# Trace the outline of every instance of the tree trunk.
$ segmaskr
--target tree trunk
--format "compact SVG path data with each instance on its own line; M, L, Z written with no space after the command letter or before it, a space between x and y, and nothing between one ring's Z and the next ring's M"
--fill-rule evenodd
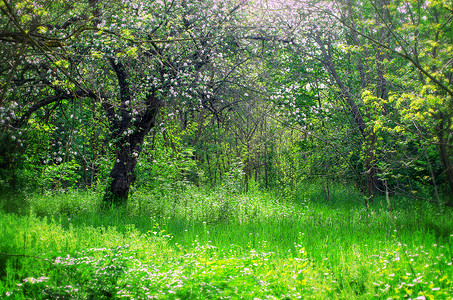
M326 45L319 36L313 36L320 48L323 59L322 63L342 93L342 98L345 100L349 107L351 115L362 137L366 144L366 159L365 164L366 182L366 186L362 186L363 192L371 199L378 184L378 176L377 178L378 171L375 165L375 156L376 136L372 128L367 128L367 124L363 118L358 106L355 102L353 97L341 78L338 73L332 59L331 48L331 42L327 40ZM365 204L368 208L368 203Z
M121 145L117 153L115 162L112 170L110 174L110 182L108 187L105 192L104 199L107 204L115 203L120 204L125 203L127 200L131 184L133 180L133 172L137 162L137 158L131 149L128 145Z
M441 156L442 164L444 168L446 175L447 180L447 184L449 187L449 192L448 197L450 202L453 203L453 167L451 163L447 153L446 146L441 144L439 147Z
M129 192L133 179L133 173L145 138L149 132L155 125L155 119L161 106L161 102L152 94L147 96L147 109L142 115L138 124L130 123L129 128L136 126L136 130L131 133L116 143L117 152L116 159L112 170L110 174L110 181L104 195L104 204L110 205L113 204L123 204L127 202Z
M144 106L141 111L134 111L131 106L131 97L132 93L130 89L129 78L126 68L122 63L110 58L109 61L117 77L120 95L120 105L116 107L109 103L102 103L108 117L112 134L112 139L116 140L115 147L117 151L116 160L113 168L110 174L110 181L104 195L104 203L108 205L115 204L122 204L127 201L129 190L133 180L133 172L136 165L138 157L141 151L141 147L145 138L149 132L155 125L155 119L162 104L160 98L156 96L156 92L153 88L149 90L144 101Z
M376 191L379 190L380 185L378 176L378 169L376 165L376 161L375 152L376 142L377 138L375 133L369 133L368 138L366 149L366 175L367 195L371 201Z
M449 188L449 193L447 193L448 198L450 203L453 203L453 168L448 151L447 146L447 141L445 141L444 136L444 130L448 130L449 125L448 123L447 128L444 128L444 122L442 119L441 125L438 131L439 141L438 150L439 148L439 153L442 165L446 178L447 183L446 183Z

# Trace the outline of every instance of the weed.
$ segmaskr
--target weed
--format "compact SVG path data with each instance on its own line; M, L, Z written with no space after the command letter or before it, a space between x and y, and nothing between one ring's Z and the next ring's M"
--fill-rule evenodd
M100 196L92 192L71 192L64 194L28 197L29 212L21 215L0 211L0 295L4 298L39 298L96 299L118 298L189 299L249 298L270 299L320 298L365 299L385 298L442 299L453 295L453 270L452 265L453 223L452 212L426 203L415 203L402 199L392 199L392 212L375 200L368 210L348 199L355 197L353 192L346 193L344 187L332 185L328 199L323 199L314 186L308 186L305 192L295 192L289 201L278 193L254 190L246 194L238 192L231 194L224 189L210 190L188 186L179 194L136 190L128 205L99 212Z

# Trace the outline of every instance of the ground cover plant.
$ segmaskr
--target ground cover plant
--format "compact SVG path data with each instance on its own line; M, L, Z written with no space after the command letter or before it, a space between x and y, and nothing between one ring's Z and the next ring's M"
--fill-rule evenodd
M25 199L28 209L19 213L9 212L5 207L0 212L0 264L1 270L0 293L2 298L63 299L107 299L111 298L134 299L288 299L305 298L373 299L377 298L450 299L453 292L453 276L452 259L453 233L452 210L434 204L391 198L393 210L388 210L386 201L375 200L369 210L358 204L363 196L359 193L340 185L334 188L327 199L318 184L306 184L292 195L254 190L247 193L230 193L228 189L209 190L189 186L179 193L167 193L145 190L135 190L128 205L99 211L102 195L92 192L74 192L50 195L34 195Z

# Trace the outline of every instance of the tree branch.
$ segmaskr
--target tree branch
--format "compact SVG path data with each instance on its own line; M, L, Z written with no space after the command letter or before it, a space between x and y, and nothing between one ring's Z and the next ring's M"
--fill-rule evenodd
M364 38L381 47L407 60L417 69L426 76L433 82L450 95L453 100L453 90L449 89L447 86L437 79L427 71L412 57L405 51L405 54L393 49L377 40L363 33L352 27L346 23L341 19L333 14L325 10L321 9L321 11L333 17L339 21L342 25L348 28ZM396 39L399 45L401 45L399 39L395 35L391 29L387 27L391 33Z
M92 93L88 93L85 91L78 91L71 94L64 94L52 96L47 97L36 103L25 112L20 118L20 119L12 123L12 126L17 128L23 126L25 122L29 119L32 114L33 113L39 109L52 103L60 101L64 99L73 99L79 97L90 97L95 98L95 95Z

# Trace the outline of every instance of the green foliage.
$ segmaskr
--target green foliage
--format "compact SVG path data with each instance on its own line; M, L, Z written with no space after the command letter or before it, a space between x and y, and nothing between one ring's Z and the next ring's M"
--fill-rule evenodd
M174 194L150 194L145 190L136 190L128 206L116 208L99 213L98 208L101 195L80 193L31 197L29 202L34 212L22 216L0 212L0 295L6 299L27 298L130 298L141 299L149 296L159 299L216 299L220 297L273 299L290 298L404 298L446 298L453 292L451 250L453 246L451 210L426 203L414 203L407 199L391 198L393 211L389 211L377 199L368 212L354 202L362 194L347 186L332 182L329 199L320 183L300 184L292 200L275 193L254 192L247 194L232 194L225 190L208 190L188 188L174 199ZM54 212L65 205L67 210ZM162 208L158 213L155 209L159 204Z
M60 164L54 165L48 165L44 168L42 178L43 183L43 188L47 191L62 191L68 188L75 188L81 176L77 173L80 167L73 159L72 161L64 162Z
M373 177L381 186L384 180L392 193L415 194L419 197L443 198L453 186L451 134L451 34L450 10L444 0L424 4L411 1L391 1L380 4L350 2L350 6L339 5L335 20L326 8L322 13L296 2L286 7L284 1L273 1L278 8L267 13L254 11L254 5L243 5L235 1L183 1L169 6L161 1L134 1L96 3L89 10L86 2L33 3L26 1L3 3L4 20L15 19L18 23L0 22L1 30L8 42L1 45L1 52L9 59L2 62L0 162L0 188L4 190L64 190L76 187L106 188L118 148L129 146L139 130L157 125L144 145L135 145L131 152L140 159L134 172L135 189L143 187L178 193L189 183L231 186L234 191L247 190L253 182L262 187L279 187L289 196L301 180L321 177L349 182L366 190L366 181ZM155 109L160 112L145 123L144 115ZM386 24L394 24L388 35L381 34ZM256 28L257 32L243 32L244 27ZM358 117L363 118L364 124L357 124ZM358 109L352 113L351 101ZM374 192L385 190L379 185Z
M95 213L100 207L101 200L98 193L91 190L83 191L75 189L63 190L65 191L57 190L52 193L40 194L33 194L25 198L30 210L38 216L46 216L56 218L63 216L71 218L71 214L78 213L87 213L85 212Z
M335 19L326 11L314 11L311 5L269 10L261 18L234 1L154 1L24 2L1 1L1 36L0 52L10 59L0 62L0 194L0 298L142 298L173 299L258 298L268 299L295 298L446 298L453 293L452 270L452 212L444 207L421 202L423 198L442 202L449 186L453 189L452 156L451 62L452 38L451 11L445 1L354 2L336 6ZM96 192L107 186L116 151L123 147L138 160L128 204L101 210L101 196ZM369 178L378 180L373 192L391 192L388 200L376 194L369 208L362 205ZM256 18L273 25L247 26ZM152 130L143 144L140 137ZM10 189L21 194L2 194ZM410 195L406 200L393 195Z
M194 156L194 150L186 145L183 140L192 134L197 127L197 124L189 124L185 130L178 131L178 125L170 125L165 128L156 129L151 138L146 142L141 155L138 161L138 167L135 173L135 180L134 184L136 188L145 187L160 190L164 192L169 191L173 191L178 192L186 186L189 182L195 183L198 179L198 168Z
M40 187L40 181L39 179L41 175L43 159L42 154L49 150L50 138L50 127L44 124L40 124L33 119L29 121L29 127L24 130L11 130L7 129L0 131L0 190L9 191L7 190L18 191L23 190L30 191Z
M226 172L224 180L221 185L225 190L231 193L238 193L244 190L244 164L240 161L236 161L238 162L233 162L230 167L230 170Z

